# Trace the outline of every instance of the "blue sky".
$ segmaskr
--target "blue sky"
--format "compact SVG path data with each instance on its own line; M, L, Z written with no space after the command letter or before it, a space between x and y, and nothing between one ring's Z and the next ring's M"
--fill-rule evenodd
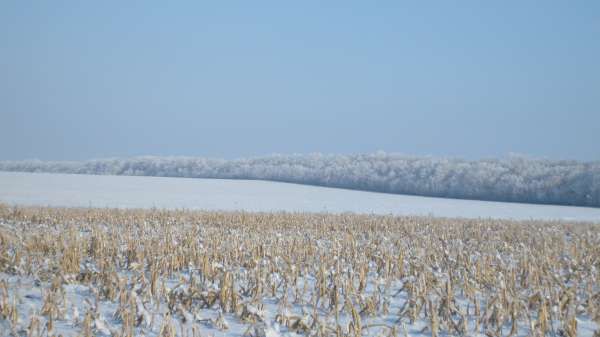
M34 158L59 160L141 155L179 155L236 158L278 153L354 153L381 150L408 154L478 158L519 153L541 157L600 161L600 1L506 1L416 2L378 1L300 2L220 1L210 5L196 1L167 3L163 1L39 2L1 1L0 14L0 160Z

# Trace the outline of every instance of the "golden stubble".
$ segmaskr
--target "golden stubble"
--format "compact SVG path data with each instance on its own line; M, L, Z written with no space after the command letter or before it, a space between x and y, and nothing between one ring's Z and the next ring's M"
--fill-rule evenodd
M262 335L274 321L290 331L313 336L361 336L375 332L390 336L405 335L412 326L435 337L441 334L463 336L478 333L494 336L514 336L525 331L533 337L557 332L567 336L577 336L577 318L586 316L600 324L600 226L596 224L541 221L480 220L340 214L224 212L16 207L0 205L0 273L38 279L44 286L43 304L39 312L18 313L16 292L12 291L5 280L0 280L0 319L7 320L14 331L25 330L30 337L49 333L56 321L70 319L81 335L90 336L97 332L121 336L134 336L149 329L163 336L199 336L203 324L227 332L232 319L247 325L246 336ZM65 298L64 284L83 284L92 288L95 295L80 318L69 314L72 307ZM117 302L117 309L108 321L97 310L100 301ZM270 316L265 309L265 301L277 303L277 312ZM204 317L206 309L219 311L216 318Z

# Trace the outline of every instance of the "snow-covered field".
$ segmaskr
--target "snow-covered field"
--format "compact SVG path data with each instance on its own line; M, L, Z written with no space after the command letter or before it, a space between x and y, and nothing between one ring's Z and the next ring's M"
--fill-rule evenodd
M111 209L12 207L0 205L0 337L99 336L195 337L200 336L273 337L324 336L390 336L512 336L597 337L600 333L600 224L538 221L480 220L340 214L216 212Z
M600 209L594 208L524 204L436 198L387 194L262 181L149 177L83 175L0 172L0 202L23 205L94 207L193 209L265 211L342 212L405 215L430 215L448 217L532 219L554 219L588 221L600 221Z
M348 336L594 336L600 335L600 209L459 200L385 194L260 181L19 173L0 172L0 336L162 336L166 337L229 336L249 337ZM552 219L592 221L576 223ZM81 208L40 207L36 206L73 206ZM428 215L399 217L388 215ZM235 212L239 210L265 213Z

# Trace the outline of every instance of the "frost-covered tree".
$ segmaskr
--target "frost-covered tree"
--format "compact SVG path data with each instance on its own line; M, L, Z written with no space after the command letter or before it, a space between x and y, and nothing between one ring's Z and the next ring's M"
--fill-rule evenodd
M57 162L33 160L27 161L0 161L0 170L9 171L67 173L114 175L137 175L206 178L260 179L393 193L443 197L588 206L600 207L600 163L535 159L516 156L500 159L471 161L458 159L408 156L379 152L372 154L338 155L309 154L305 155L278 155L257 158L230 160L184 157L139 157L120 159L104 159L79 162Z

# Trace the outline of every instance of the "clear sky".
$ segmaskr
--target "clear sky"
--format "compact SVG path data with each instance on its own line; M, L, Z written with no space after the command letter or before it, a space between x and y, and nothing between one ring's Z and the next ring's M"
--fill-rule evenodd
M354 153L381 150L408 154L478 158L520 153L538 157L600 160L600 1L338 1L215 1L211 6L199 1L180 2L154 1L7 1L0 2L0 160L37 158L58 160L149 155L180 155L231 158L280 153Z

